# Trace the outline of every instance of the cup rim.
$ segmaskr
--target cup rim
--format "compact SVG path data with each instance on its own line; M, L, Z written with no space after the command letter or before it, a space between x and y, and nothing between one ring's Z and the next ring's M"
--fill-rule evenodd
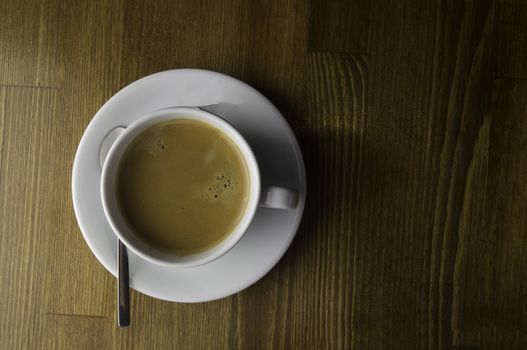
M260 173L257 161L251 148L243 136L229 123L222 118L214 114L196 107L168 107L150 113L130 124L118 138L111 147L102 168L100 192L105 216L113 231L122 242L134 253L142 258L155 264L173 267L191 267L206 264L222 256L235 246L246 232L255 215L259 200L261 186ZM249 199L244 213L237 226L221 242L202 252L186 255L179 255L162 251L148 244L135 235L132 228L127 224L116 203L115 188L116 175L121 158L129 145L136 137L149 127L162 122L177 119L189 119L201 121L219 130L228 137L238 148L242 154L248 170L250 182Z

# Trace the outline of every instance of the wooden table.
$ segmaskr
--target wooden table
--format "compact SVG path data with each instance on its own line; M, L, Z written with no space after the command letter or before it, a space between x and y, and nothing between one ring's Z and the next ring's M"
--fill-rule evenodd
M112 1L2 0L0 6L0 349L383 349L492 349L527 348L527 35L527 2L519 0L374 0L370 1L238 0L220 1L122 0ZM271 99L284 114L301 141L308 173L308 202L303 222L294 242L280 263L263 279L238 295L208 303L179 305L132 293L132 327L116 328L115 281L88 249L75 221L70 192L71 166L80 136L96 111L110 96L129 83L150 73L182 67L196 67L224 72L253 85Z

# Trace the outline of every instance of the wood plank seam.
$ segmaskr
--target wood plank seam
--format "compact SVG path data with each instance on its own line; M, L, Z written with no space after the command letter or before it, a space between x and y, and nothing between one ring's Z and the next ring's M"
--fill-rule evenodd
M44 86L23 85L13 84L0 84L0 87L15 88L20 88L37 89L41 89L56 90L60 89L58 87Z
M106 319L110 317L103 315L88 315L74 314L60 313L46 312L47 317L48 316L67 317L90 318L93 318Z

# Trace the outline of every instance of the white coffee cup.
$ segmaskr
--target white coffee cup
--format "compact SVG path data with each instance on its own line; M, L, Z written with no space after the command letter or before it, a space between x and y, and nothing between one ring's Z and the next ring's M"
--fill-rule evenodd
M242 238L253 219L258 206L280 209L294 209L297 203L298 195L297 191L275 186L268 187L261 189L260 173L257 161L249 145L238 131L222 118L199 108L187 107L173 107L155 111L124 128L118 128L123 131L114 141L105 158L101 178L101 195L104 211L107 219L114 232L119 238L132 252L146 260L156 264L181 267L188 267L202 265L220 257L227 252ZM168 253L148 244L137 235L124 218L117 201L116 190L116 182L120 161L128 146L146 129L156 124L175 119L190 119L204 122L217 129L230 138L238 147L248 168L249 178L249 193L247 205L244 214L238 224L224 240L207 250L202 252L190 255L179 255Z

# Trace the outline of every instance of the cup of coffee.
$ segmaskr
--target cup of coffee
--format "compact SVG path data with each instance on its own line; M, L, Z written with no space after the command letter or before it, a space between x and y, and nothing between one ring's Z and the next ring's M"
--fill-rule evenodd
M128 126L112 145L104 162L101 180L101 195L104 211L110 225L121 241L137 255L153 263L170 266L187 267L202 265L220 257L232 248L242 237L252 221L258 206L282 209L295 208L298 195L296 191L275 186L261 189L260 173L257 161L248 143L236 129L222 118L199 108L174 107L155 111Z

